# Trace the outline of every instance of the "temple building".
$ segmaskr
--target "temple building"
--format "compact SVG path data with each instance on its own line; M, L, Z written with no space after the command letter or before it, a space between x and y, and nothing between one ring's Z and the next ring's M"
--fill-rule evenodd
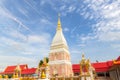
M23 64L21 65L17 65L7 66L3 72L0 72L0 75L4 75L2 76L7 75L8 75L9 78L14 77L12 76L17 74L19 76L17 77L22 76L34 76L32 75L36 74L36 68L28 68L28 65L27 64Z
M91 66L94 68L93 71L96 76L93 76L97 78L98 79L95 79L96 80L99 79L97 80L120 80L120 55L117 59L103 62L97 62L91 63ZM22 64L19 65L7 66L3 72L0 72L0 75L8 75L8 77L12 77L15 73L16 70L20 71L21 76L35 76L36 74L37 68L29 68L27 64L24 64L20 65ZM84 58L83 57L80 63L81 64L72 64L73 77L74 76L81 76L84 74L81 74L81 70L82 70L82 73L87 74L86 71L85 67L82 67L83 69L80 69L81 67L83 64L82 62L84 62Z
M54 37L52 43L50 47L49 60L50 70L50 74L51 78L53 76L69 76L73 75L72 66L70 59L71 59L70 56L70 52L69 52L67 43L65 38L63 34L60 20L60 16L59 15L58 22L55 36Z
M120 55L117 59L113 60L111 60L103 62L97 62L91 63L91 64L95 70L96 75L99 80L120 80ZM73 64L72 67L75 77L76 76L80 75L80 64Z

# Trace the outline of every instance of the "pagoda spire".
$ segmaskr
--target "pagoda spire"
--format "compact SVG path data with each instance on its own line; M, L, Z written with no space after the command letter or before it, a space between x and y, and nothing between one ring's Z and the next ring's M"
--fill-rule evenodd
M60 20L60 14L58 14L58 21L55 35L52 42L50 49L49 59L50 77L55 77L52 75L56 75L57 73L57 76L64 76L69 77L71 75L72 77L73 72L72 71L72 67L70 59L70 53L68 49L67 43L62 31L62 28ZM57 57L58 56L60 57Z
M64 47L64 48L68 49L67 43L64 36L62 31L62 26L61 27L60 14L58 14L58 23L57 23L56 33L53 39L53 41L52 40L51 49L56 49L55 47L59 48L61 46L60 44L61 44L67 47ZM60 46L56 46L56 45L60 45ZM63 47L62 48L63 48Z
M62 30L61 25L60 16L60 12L58 15L58 20L57 31L60 30Z

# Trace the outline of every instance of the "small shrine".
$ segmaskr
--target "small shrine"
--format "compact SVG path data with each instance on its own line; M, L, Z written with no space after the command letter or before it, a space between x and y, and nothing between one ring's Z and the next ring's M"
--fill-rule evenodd
M49 71L48 64L49 60L46 56L43 60L40 60L37 71L38 75L38 79L41 80L49 80Z
M81 79L79 80L94 80L95 76L95 70L92 66L89 59L85 59L84 54L82 56L82 60L80 62L80 77Z
M13 78L15 75L15 78L21 77L21 69L19 65L18 64L16 68L15 69L15 73L14 71Z

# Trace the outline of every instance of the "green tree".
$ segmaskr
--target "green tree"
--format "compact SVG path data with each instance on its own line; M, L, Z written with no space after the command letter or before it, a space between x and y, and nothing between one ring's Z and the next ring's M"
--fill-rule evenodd
M43 63L43 60L40 60L39 65L39 67L41 67Z
M46 58L46 63L48 63L49 62L49 58L47 56Z

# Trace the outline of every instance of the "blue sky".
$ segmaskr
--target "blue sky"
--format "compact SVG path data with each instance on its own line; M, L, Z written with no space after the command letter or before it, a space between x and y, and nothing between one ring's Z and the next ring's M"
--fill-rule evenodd
M43 59L44 56L48 56L50 50L50 46L53 38L55 34L57 25L58 13L62 14L61 15L61 22L63 30L64 35L68 43L71 56L71 59L72 63L78 63L80 62L82 53L93 62L97 61L95 60L102 61L106 61L110 60L115 59L120 55L120 7L120 1L114 0L61 0L1 0L0 3L0 70L2 70L8 65L24 64L28 64L31 67L35 67L37 66L40 59Z

